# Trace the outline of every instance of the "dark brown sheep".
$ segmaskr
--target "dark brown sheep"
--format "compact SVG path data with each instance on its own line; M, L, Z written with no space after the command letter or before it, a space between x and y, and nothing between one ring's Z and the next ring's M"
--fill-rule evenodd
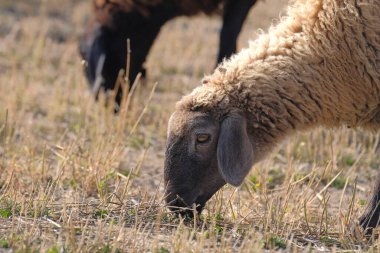
M133 0L94 0L94 20L90 22L80 44L80 51L83 58L86 62L86 75L94 93L98 94L100 87L107 91L114 89L119 70L126 68L127 44L127 39L130 39L131 48L129 74L129 80L133 81L140 71L145 77L143 64L153 43L161 28L167 21L176 17L185 15L190 16L200 13L213 14L221 10L223 14L223 26L220 33L220 44L217 62L220 62L234 53L236 49L236 41L244 21L250 9L257 0ZM120 89L116 97L116 104L119 105L122 94Z

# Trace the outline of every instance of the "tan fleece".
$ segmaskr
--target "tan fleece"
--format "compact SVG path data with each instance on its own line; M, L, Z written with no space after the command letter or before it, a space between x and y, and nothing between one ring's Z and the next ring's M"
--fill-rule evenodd
M246 114L248 121L248 131L257 145L263 145L263 149L267 151L286 136L297 130L302 130L321 125L332 127L343 125L373 129L380 129L380 0L299 0L291 2L287 15L278 24L271 27L268 33L260 35L258 39L250 43L249 47L219 65L213 74L204 78L203 83L189 95L184 97L177 105L177 110L198 111L207 111L221 118L232 110L239 110Z

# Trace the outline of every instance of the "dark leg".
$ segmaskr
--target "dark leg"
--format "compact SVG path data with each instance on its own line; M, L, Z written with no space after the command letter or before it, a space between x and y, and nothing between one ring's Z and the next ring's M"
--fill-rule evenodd
M365 211L359 220L360 222L361 227L365 230L365 234L367 235L371 235L373 231L373 229L377 227L379 223L380 213L380 174L379 172L377 179L370 201L367 206Z
M248 14L251 7L255 4L256 0L226 0L224 7L223 20L223 26L220 35L220 41L219 52L217 61L220 62L225 58L231 56L236 50L236 41L239 34L241 30L243 24Z

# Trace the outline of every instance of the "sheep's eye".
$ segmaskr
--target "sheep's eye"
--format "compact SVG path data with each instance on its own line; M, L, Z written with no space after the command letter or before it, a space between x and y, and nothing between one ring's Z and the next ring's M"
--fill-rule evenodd
M198 134L196 140L197 138L197 142L199 143L203 143L207 142L210 138L210 135L208 134Z

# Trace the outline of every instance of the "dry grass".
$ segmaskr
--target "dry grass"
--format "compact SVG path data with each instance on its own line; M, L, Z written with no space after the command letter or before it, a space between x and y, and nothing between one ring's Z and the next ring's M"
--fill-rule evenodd
M319 129L292 137L265 161L254 167L243 185L237 189L226 186L209 202L200 220L181 220L169 213L163 204L162 168L167 120L176 101L198 84L201 77L212 70L216 53L219 22L217 18L199 17L193 19L181 18L165 26L148 60L149 78L143 87L138 88L128 110L117 117L100 103L94 102L83 76L77 49L77 39L89 10L87 1L15 1L5 0L0 3L0 252L207 252L309 251L313 250L328 251L378 250L379 240L365 240L355 228L355 222L362 211L380 163L375 147L379 141L379 135L346 129L325 130ZM277 17L285 1L268 0L259 3L252 13L241 38L241 45L254 36L258 28L267 28L273 17ZM158 85L151 101L146 100L157 81Z

